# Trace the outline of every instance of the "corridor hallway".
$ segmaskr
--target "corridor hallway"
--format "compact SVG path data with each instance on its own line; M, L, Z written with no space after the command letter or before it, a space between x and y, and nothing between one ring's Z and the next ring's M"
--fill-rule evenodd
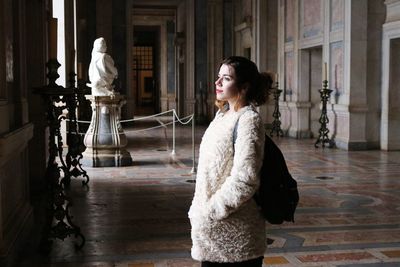
M76 252L73 245L74 238L68 238L63 242L56 239L49 257L40 256L35 250L36 244L34 236L21 254L19 266L39 267L44 266L71 267L156 267L167 266L178 267L200 266L190 258L190 227L187 215L194 189L190 172L192 168L191 152L191 127L177 127L176 160L172 161L169 155L172 144L171 129L167 131L167 141L163 129L141 132L131 132L132 128L125 128L129 141L129 149L134 162L133 166L117 168L86 168L90 177L89 188L82 187L81 180L73 178L69 194L74 202L71 211L74 221L81 229L86 238L86 243L82 250ZM347 151L336 149L314 149L314 140L297 140L289 138L275 139L286 157L291 173L299 183L300 201L295 218L297 222L276 226L267 225L268 237L275 240L266 252L265 266L400 266L400 152L370 151ZM196 152L204 131L205 127L196 127Z

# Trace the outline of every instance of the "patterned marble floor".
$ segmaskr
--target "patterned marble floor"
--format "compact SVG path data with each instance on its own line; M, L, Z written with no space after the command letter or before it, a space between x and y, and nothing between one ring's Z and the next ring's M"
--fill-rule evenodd
M86 168L91 179L88 187L82 187L79 179L73 179L69 193L73 201L72 213L74 222L80 226L86 238L86 244L81 251L74 251L74 238L68 238L63 241L56 240L50 255L45 256L35 253L37 244L33 235L27 250L23 251L19 266L93 267L98 266L135 267L200 266L189 257L191 245L187 212L194 189L192 170L191 127L177 127L176 157L169 156L172 147L171 128L140 132L133 131L146 125L133 128L126 128L126 132L129 139L129 149L134 161L133 166L118 168ZM301 199L296 215L296 222L277 226L267 225L268 237L274 239L274 243L265 252L264 266L302 266L385 267L400 266L400 152L370 151L349 152L337 149L314 149L312 140L300 140L282 138L276 141L285 155L292 174L298 182ZM204 131L204 127L196 127L196 149Z

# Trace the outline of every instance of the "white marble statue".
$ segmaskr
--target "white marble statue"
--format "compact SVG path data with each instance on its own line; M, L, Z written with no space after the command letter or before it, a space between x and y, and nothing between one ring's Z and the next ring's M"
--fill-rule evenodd
M89 76L89 79L91 83L86 85L92 88L92 96L107 96L114 95L113 85L112 84L114 79L117 78L118 72L114 65L114 62L110 55L106 53L107 48L106 43L104 38L100 37L94 41L92 53L92 58L90 63L88 72Z

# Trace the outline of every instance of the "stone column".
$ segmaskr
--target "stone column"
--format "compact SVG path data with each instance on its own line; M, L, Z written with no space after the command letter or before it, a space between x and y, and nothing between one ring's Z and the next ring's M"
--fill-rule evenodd
M256 23L254 23L256 40L255 49L255 59L260 71L266 71L277 72L278 50L278 0L267 1L257 0L255 5L253 7L256 19ZM274 110L274 103L271 99L274 97L270 97L268 103L260 107L260 114L263 116L263 120L269 127L273 119L272 115ZM281 95L280 100L283 100L283 95ZM282 87L281 83L280 87Z
M282 103L282 115L283 127L287 129L289 136L299 138L309 137L309 126L308 122L309 104L302 101L300 97L302 91L299 85L299 56L302 38L301 35L301 29L297 26L301 21L299 17L301 10L301 3L298 1L292 1L293 8L294 12L288 16L294 16L289 20L284 19L279 21L279 30L282 34L283 40L280 40L278 46L283 46L278 48L279 54L279 60L284 64L277 66L281 71L279 79L280 79L282 88L291 84L291 87L286 89L282 94L282 99L286 99L286 103ZM286 40L286 29L291 25L284 25L289 22L291 22L292 32L291 40ZM286 57L290 56L292 64L291 69L285 64L288 64ZM285 6L279 8L279 13L285 16ZM283 5L284 1L281 0L279 4ZM286 94L288 90L291 94ZM291 76L291 82L289 80Z
M91 101L92 111L92 119L88 130L84 138L84 142L86 149L83 154L83 165L95 167L112 167L127 166L132 164L132 159L130 154L125 148L127 144L127 140L120 123L121 108L125 103L125 97L120 95L110 96L95 96L89 95L85 98Z
M186 66L185 70L186 74L185 87L184 95L185 99L184 108L184 114L187 115L191 114L195 112L195 105L196 101L195 96L195 38L195 0L187 0L186 3L186 52L186 56L185 58Z
M112 29L112 24L113 18L112 20L113 1L105 0L96 0L96 32L97 36L94 38L104 37L107 41L108 39L107 45L107 49L110 54L113 54Z
M344 36L345 42L344 47L345 51L344 58L344 98L345 112L348 118L348 133L347 140L341 140L337 137L336 145L341 148L352 150L365 149L366 143L366 138L365 134L366 128L366 113L369 109L366 105L366 85L367 63L367 29L368 5L367 1L356 1L345 1L345 23Z
M395 59L399 59L400 53L400 0L388 0L385 1L387 13L386 21L383 25L382 56L382 85L381 96L382 100L381 127L380 131L381 139L380 143L381 149L388 150L400 150L400 99L399 101L400 93L398 89L400 81L400 63Z
M215 87L214 82L216 78L216 74L218 73L218 66L222 59L223 55L223 41L221 37L223 36L223 0L209 0L207 8L207 43L208 47L207 51L208 63L208 82L206 86L208 91L207 96L207 115L209 119L213 118L215 114L215 107L214 103L215 99Z

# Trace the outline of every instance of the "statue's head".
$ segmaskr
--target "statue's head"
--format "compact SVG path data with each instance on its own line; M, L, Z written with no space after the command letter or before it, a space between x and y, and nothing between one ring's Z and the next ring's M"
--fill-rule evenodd
M107 47L105 39L102 37L99 38L94 41L93 50L93 52L100 52L105 53L107 51Z

